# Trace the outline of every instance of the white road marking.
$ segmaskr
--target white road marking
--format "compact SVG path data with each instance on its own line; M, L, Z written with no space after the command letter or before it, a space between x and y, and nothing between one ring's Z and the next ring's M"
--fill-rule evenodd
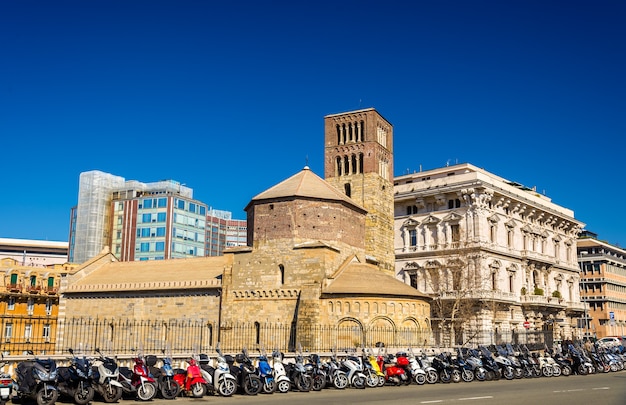
M611 388L609 387L600 387L596 388L591 389L593 390L607 390Z
M421 401L420 403L424 404L433 403L439 403L444 401L442 400L433 400L429 401Z
M468 400L488 399L492 399L494 397L492 396L483 396L479 397L474 397L460 398L458 399L459 401Z

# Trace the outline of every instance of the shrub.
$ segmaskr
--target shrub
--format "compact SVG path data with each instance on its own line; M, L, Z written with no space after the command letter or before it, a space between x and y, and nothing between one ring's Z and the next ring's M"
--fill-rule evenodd
M561 294L558 290L554 290L556 291L553 291L552 296L556 298L562 298Z
M535 287L534 291L534 295L542 295L544 294L544 290L538 287Z

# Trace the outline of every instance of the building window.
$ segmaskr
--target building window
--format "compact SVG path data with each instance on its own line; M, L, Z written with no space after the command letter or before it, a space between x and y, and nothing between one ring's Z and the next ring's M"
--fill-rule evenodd
M285 272L284 265L280 264L282 265L279 265L280 281L281 285L284 285L285 281Z
M159 208L163 208L167 206L167 199L165 198L159 198L157 202L158 209Z
M44 324L43 326L43 330L42 337L43 337L45 342L49 342L50 340L50 333L51 329L50 324Z
M30 342L30 340L32 336L32 324L26 324L24 328L24 338L26 342Z
M418 285L417 274L409 274L411 288L412 287L416 289L418 288Z
M348 183L347 182L344 186L346 196L351 197L351 185Z
M27 311L28 315L33 315L34 311L34 301L31 297L27 302Z
M451 238L452 242L460 242L460 227L458 224L454 224L450 226L451 232Z
M155 247L155 251L159 252L163 252L164 250L164 242L156 242Z
M45 308L46 314L48 316L52 314L52 301L50 300L46 300Z
M13 325L12 323L9 323L5 324L5 340L6 342L10 342L12 337Z
M142 214L142 222L145 223L150 223L151 221L151 214L147 213L146 214Z
M10 310L14 310L15 308L15 298L11 297L8 300L7 309Z
M409 231L410 241L410 246L417 246L417 231L416 229L412 229Z

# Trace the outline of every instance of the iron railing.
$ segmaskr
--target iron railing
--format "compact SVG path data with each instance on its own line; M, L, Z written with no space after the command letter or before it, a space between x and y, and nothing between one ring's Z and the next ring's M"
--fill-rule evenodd
M99 349L120 355L129 355L137 352L158 354L165 350L175 353L201 353L214 352L218 343L224 352L238 352L244 347L255 351L260 349L293 352L300 348L310 352L348 351L356 348L384 346L390 348L446 348L464 345L472 346L510 343L527 345L532 351L547 345L552 347L552 331L511 331L499 332L461 327L455 330L424 330L416 328L409 328L320 325L301 325L257 322L222 324L220 328L207 321L188 319L158 320L144 320L105 318L79 318L63 319L1 318L2 325L0 345L0 351L8 355L20 355L32 350L35 354L66 354L69 348L90 350Z

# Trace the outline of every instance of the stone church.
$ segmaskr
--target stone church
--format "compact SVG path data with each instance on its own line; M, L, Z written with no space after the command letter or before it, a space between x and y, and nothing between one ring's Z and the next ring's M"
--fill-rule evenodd
M223 256L159 261L119 262L109 251L94 257L70 273L63 282L59 311L60 318L85 317L167 321L184 317L205 322L213 333L223 340L233 324L247 323L255 325L284 324L294 327L305 346L316 347L334 344L313 332L321 327L361 331L360 344L381 340L372 332L364 342L365 330L404 330L426 332L430 330L430 305L428 297L394 277L393 230L393 127L373 108L325 116L325 180L307 167L252 198L246 207L248 230L248 246L229 249ZM336 340L348 339L355 343L354 338L336 334Z

